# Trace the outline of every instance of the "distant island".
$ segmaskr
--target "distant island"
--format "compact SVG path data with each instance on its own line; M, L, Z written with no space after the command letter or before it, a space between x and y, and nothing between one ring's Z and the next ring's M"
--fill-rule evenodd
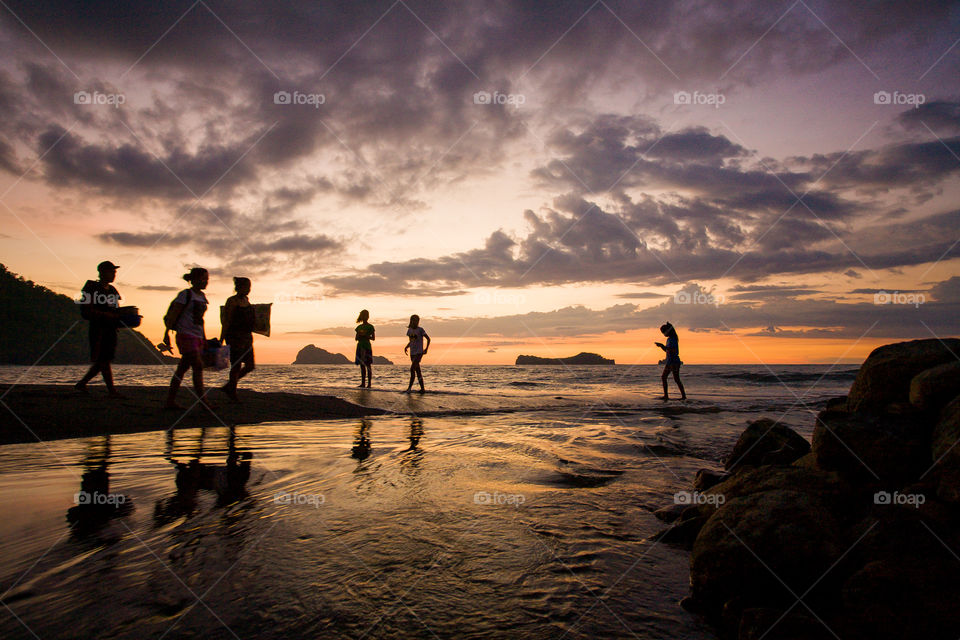
M516 360L515 365L614 365L615 361L593 353L582 352L574 356L566 358L543 358L535 356L525 355L519 355Z
M15 274L0 264L0 337L0 364L17 365L68 365L89 363L88 323L81 318L80 309L74 300ZM161 354L150 340L138 331L130 329L120 329L114 364L176 364L178 359ZM76 288L78 296L84 283L79 281ZM125 304L136 302L124 299Z
M293 364L314 364L331 365L354 364L353 360L349 359L342 354L329 352L312 344L306 346L299 351ZM382 365L391 365L395 364L384 356L373 356L373 364Z

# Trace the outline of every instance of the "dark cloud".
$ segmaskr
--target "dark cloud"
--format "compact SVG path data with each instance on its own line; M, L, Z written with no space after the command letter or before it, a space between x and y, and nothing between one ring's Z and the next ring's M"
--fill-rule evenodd
M929 333L923 323L940 336L954 335L956 331L955 317L960 311L960 302L926 302L918 307L912 304L875 304L871 302L848 303L831 300L802 300L774 296L762 301L726 301L695 283L683 287L663 303L642 310L632 304L621 304L598 310L580 306L570 306L547 312L531 312L493 317L425 318L423 322L435 337L508 338L521 339L599 335L647 328L653 331L666 320L687 330L705 332L747 331L749 335L777 337L880 338L911 338ZM402 320L377 323L383 334L402 332L407 324ZM316 333L352 335L353 327L319 328Z
M929 290L931 295L936 301L946 303L960 303L960 276L954 276L936 284Z
M960 102L941 100L934 100L923 104L915 108L904 111L898 116L897 121L905 128L917 131L925 135L931 130L937 134L950 136L960 134Z

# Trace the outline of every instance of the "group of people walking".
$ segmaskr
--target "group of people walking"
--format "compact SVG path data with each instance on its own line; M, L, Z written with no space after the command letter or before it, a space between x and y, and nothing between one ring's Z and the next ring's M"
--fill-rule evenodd
M191 286L180 292L171 303L163 319L165 331L160 350L172 352L170 332L175 332L175 346L181 356L169 386L165 407L171 409L183 409L175 400L184 376L191 369L194 390L199 403L208 408L214 408L206 398L203 379L204 355L207 344L204 319L209 303L204 291L209 281L209 273L205 268L195 267L181 277ZM122 397L114 385L111 364L115 356L119 329L122 324L119 303L121 297L114 284L119 266L106 260L98 265L98 280L88 280L82 289L81 316L89 322L89 336L92 365L74 388L85 393L88 382L100 373L111 397ZM240 402L237 393L238 381L255 369L253 336L256 320L255 310L249 299L252 284L249 278L234 277L235 294L226 300L221 316L221 334L216 343L229 345L230 367L228 382L220 388L235 402ZM416 378L422 393L425 389L420 363L428 351L431 339L420 325L419 315L411 315L407 331L408 342L403 351L411 357L410 378L406 392L411 392ZM355 363L360 366L362 388L371 388L373 358L372 343L375 339L375 327L369 323L370 313L364 309L357 318Z

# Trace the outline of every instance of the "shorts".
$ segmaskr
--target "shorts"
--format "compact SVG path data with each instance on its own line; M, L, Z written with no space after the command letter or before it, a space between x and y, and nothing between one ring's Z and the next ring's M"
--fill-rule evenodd
M91 354L91 361L95 363L107 363L112 362L115 356L118 338L117 334L117 330L114 326L95 324L91 323L89 335L89 339Z
M202 355L205 347L205 342L203 338L185 334L177 333L176 338L176 346L182 356L195 355Z
M228 337L225 342L230 348L230 360L231 366L241 363L253 364L254 357L252 336L250 339L236 339Z
M367 366L372 366L373 357L372 350L364 347L362 345L358 344L356 348L355 357L355 364Z
M412 353L410 354L411 362L414 366L418 364L422 361L423 353Z

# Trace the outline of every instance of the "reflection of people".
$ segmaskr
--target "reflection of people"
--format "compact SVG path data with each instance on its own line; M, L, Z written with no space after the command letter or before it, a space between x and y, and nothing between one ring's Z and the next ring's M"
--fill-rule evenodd
M375 341L375 329L373 325L368 322L369 318L369 311L364 309L360 313L356 321L360 325L356 327L356 334L355 339L357 342L355 360L355 364L360 365L361 379L361 388L365 386L370 389L372 381L372 366L373 358L371 341Z
M678 335L675 329L671 323L668 322L660 327L661 333L667 337L666 345L655 341L655 345L659 347L665 351L666 357L664 362L665 366L662 374L663 394L662 399L669 400L667 376L672 372L675 381L681 393L681 399L686 399L685 389L680 379L679 370L682 363L679 357Z
M409 438L410 446L408 451L417 451L420 440L424 432L423 425L423 421L419 418L412 416L410 419L410 425Z
M228 434L226 463L222 466L199 461L204 454L204 440L206 429L201 430L196 449L188 463L182 462L173 457L174 436L172 430L168 431L166 459L176 466L176 494L168 498L157 500L154 509L154 520L161 524L173 521L180 517L192 515L196 507L197 496L200 489L217 492L216 505L223 506L236 502L246 497L245 486L250 477L252 453L248 451L241 451L236 448L236 436L235 429L231 427Z
M244 277L234 277L236 295L229 297L225 303L221 333L221 340L225 341L230 348L231 367L228 381L223 389L232 400L239 402L237 391L238 381L255 369L252 332L255 324L254 308L247 297L251 289L251 281Z
M419 326L420 317L415 314L410 317L407 334L409 340L404 349L405 354L408 350L411 359L410 378L406 393L411 391L415 375L418 380L421 392L425 391L423 379L420 364L423 357L427 353L431 340L423 328ZM424 338L427 342L425 347L423 342Z
M81 477L80 491L74 496L76 504L67 511L67 518L76 533L86 533L100 528L113 518L128 515L133 509L133 503L129 496L121 494L111 494L110 489L108 467L111 436L105 435L99 443L91 443L90 448L84 460L84 471Z
M75 386L78 391L86 392L86 384L99 373L103 378L110 397L122 397L115 389L111 365L115 355L118 337L119 313L117 309L120 296L116 288L111 284L115 279L118 266L109 261L103 261L97 267L99 277L98 281L88 280L82 289L81 310L82 317L89 321L89 339L92 365L84 376Z
M371 451L370 428L370 421L361 417L359 426L356 433L354 443L351 452L351 456L359 461L362 461L369 457Z
M171 380L166 405L168 409L182 409L176 402L176 396L186 370L192 368L194 389L199 402L209 408L213 408L204 399L202 354L205 346L204 317L208 302L202 290L208 285L209 276L206 269L196 267L182 277L190 283L191 287L180 292L171 306L165 322L168 330L164 337L164 343L169 344L169 329L176 331L176 345L181 354L181 359Z

